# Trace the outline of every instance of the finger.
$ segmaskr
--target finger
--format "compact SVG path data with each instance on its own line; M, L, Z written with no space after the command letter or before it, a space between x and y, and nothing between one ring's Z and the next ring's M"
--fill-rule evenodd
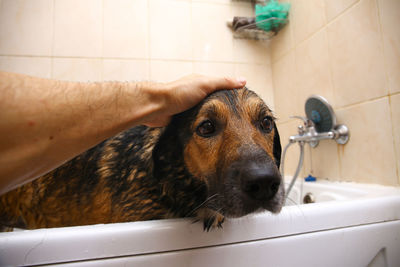
M214 86L210 86L212 91L220 89L228 89L241 88L245 86L246 84L246 79L242 77L238 78L227 77L223 78L215 78L213 85Z

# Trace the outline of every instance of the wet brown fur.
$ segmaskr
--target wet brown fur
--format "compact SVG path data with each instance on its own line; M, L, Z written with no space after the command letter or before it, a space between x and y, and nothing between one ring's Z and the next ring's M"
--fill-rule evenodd
M263 133L257 126L261 116L272 116L271 112L261 99L247 89L224 91L213 94L196 107L174 117L170 125L164 128L135 127L108 140L80 155L51 172L38 179L0 197L0 225L30 229L133 221L182 217L196 217L204 221L205 229L222 225L225 216L236 217L244 214L226 209L223 195L218 188L227 183L224 174L231 163L239 160L243 155L242 151L256 146L264 151L279 167L280 149L276 143L279 138L276 127L268 134ZM196 129L201 122L210 118L218 122L219 133L212 138L205 138L196 134ZM283 201L279 198L277 203L271 211L278 212Z

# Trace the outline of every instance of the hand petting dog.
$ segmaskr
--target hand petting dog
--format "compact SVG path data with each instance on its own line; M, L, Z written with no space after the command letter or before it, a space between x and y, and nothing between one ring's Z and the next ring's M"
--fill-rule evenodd
M210 77L198 75L191 75L170 83L132 82L102 82L84 83L60 81L38 78L19 74L0 72L0 155L0 195L45 174L104 140L136 125L163 126L167 124L171 116L194 106L210 93L220 89L242 88L246 83L244 79Z

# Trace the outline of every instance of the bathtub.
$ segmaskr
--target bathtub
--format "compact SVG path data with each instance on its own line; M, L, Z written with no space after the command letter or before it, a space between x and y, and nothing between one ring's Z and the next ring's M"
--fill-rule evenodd
M265 212L237 219L226 220L222 229L204 233L200 223L193 223L187 219L178 219L46 229L17 231L0 234L0 266L38 265L77 266L259 266L390 266L400 266L400 188L361 184L321 181L317 182L298 182L290 194L290 200L278 216ZM302 204L305 195L316 203Z

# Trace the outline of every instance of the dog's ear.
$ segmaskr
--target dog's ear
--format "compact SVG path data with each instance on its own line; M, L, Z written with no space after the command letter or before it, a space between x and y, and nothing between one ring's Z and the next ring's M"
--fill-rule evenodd
M277 166L279 170L281 158L281 149L282 151L281 145L279 133L277 127L275 123L274 124L274 131L273 148L273 153L276 165L278 165Z

